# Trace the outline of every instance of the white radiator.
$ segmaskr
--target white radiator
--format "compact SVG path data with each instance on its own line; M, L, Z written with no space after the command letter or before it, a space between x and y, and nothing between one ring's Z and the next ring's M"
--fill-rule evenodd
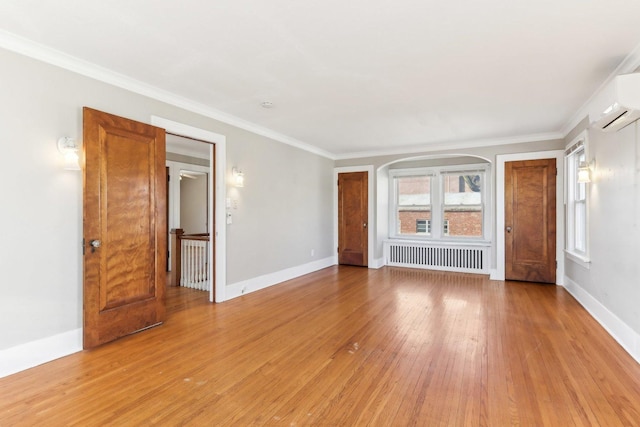
M419 268L438 270L485 274L489 274L488 257L489 246L463 245L446 245L428 242L411 242L385 241L384 246L386 265L393 266Z
M204 240L191 240L184 238L181 241L181 269L180 286L201 290L209 290L208 259L208 241Z

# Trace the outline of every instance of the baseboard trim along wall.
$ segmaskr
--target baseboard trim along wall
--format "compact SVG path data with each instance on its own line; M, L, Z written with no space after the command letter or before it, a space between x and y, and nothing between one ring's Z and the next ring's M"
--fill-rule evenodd
M377 269L381 268L386 265L385 263L385 259L383 256L382 258L374 259L374 262L372 266L369 266L369 268Z
M272 286L291 279L323 269L336 264L334 255L320 260L294 267L260 276L254 278L228 285L226 291L226 300L228 300L253 292Z
M77 352L82 350L82 329L77 329L49 337L19 345L5 350L0 350L0 378L34 367L42 364Z
M0 378L34 367L77 352L82 351L82 328L23 344L4 350L0 350ZM327 258L302 265L239 282L228 286L227 293L227 300L274 285L330 266L335 264L333 256Z
M640 335L614 314L574 281L564 275L564 287L591 315L639 364L640 362Z

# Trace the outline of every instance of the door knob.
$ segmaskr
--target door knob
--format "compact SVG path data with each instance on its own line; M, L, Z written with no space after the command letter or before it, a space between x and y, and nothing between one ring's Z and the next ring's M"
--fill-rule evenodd
M95 251L97 247L98 249L101 245L101 241L97 239L95 239L90 241L91 251L93 254Z
M511 226L507 226L506 229L506 230L509 234L512 230L512 227Z
M365 228L367 228L367 224L365 221L363 224L364 229Z

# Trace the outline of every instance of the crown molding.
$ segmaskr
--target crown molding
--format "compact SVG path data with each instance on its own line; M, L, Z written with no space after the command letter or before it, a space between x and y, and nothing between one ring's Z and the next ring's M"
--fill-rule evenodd
M593 101L615 76L632 72L640 67L640 44L632 51L576 112L562 128L560 132L554 132L494 139L485 139L427 144L397 148L336 154L264 127L156 87L41 44L0 29L0 47L5 49L70 71L177 107L271 139L332 160L342 160L369 157L427 152L455 149L461 149L558 139L563 139L585 117L589 115L589 107Z
M334 154L304 142L240 118L212 108L206 105L191 100L97 65L8 32L0 29L0 47L5 49L73 72L174 106L204 116L303 150L324 157L335 160Z
M441 142L398 148L346 153L336 155L336 160L343 160L359 158L395 155L413 154L438 151L487 147L492 146L515 144L559 139L563 139L565 135L560 132L551 132L549 133L535 134L501 138L493 138L461 141Z
M586 117L589 116L590 108L592 103L611 82L618 75L631 73L636 71L640 66L640 42L625 58L598 88L582 105L564 126L561 130L565 137ZM597 117L591 118L590 116L589 121L597 120Z

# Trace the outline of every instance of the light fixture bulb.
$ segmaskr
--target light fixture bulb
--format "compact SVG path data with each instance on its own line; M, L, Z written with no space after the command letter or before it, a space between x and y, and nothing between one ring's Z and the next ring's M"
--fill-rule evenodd
M243 172L236 168L232 168L232 173L235 187L243 187L244 185L244 176Z
M585 162L580 162L578 170L578 177L577 182L580 183L589 183L591 182L590 171L589 165Z
M79 161L79 157L76 151L69 151L68 152L64 154L64 169L67 170L80 170Z
M79 157L78 153L79 149L74 138L70 137L62 137L58 139L57 144L58 151L64 156L64 170L81 170L79 163Z

